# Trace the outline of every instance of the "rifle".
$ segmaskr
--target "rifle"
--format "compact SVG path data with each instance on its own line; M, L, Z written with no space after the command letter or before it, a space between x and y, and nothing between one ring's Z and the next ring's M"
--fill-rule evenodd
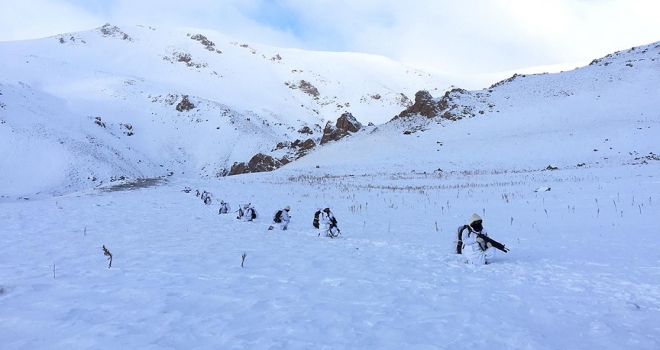
M477 237L483 239L484 242L492 244L491 245L491 246L506 253L510 250L504 246L506 245L496 241L489 237L483 234L479 233L477 233Z
M335 217L331 218L330 229L329 227L330 237L333 238L338 236L342 233L341 232L337 225L337 221ZM337 232L336 234L333 234L332 231L333 228L335 228Z
M341 233L340 229L335 225L332 225L332 223L329 229L329 233L331 238L333 238L339 236ZM333 228L336 230L336 233L334 233L332 232Z

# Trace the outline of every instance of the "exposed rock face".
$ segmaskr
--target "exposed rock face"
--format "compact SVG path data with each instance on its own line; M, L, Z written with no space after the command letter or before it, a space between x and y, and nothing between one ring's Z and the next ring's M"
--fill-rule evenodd
M248 163L248 170L251 172L258 172L271 171L277 169L283 165L280 160L275 159L271 156L260 153L252 157L252 158Z
M177 111L182 112L191 110L196 107L195 106L192 102L189 101L188 96L189 95L183 95L181 101L177 104L176 109Z
M347 131L337 128L333 123L329 121L324 128L323 135L319 144L323 145L331 141L335 141L340 139L348 135Z
M320 94L317 88L309 82L305 80L301 80L297 82L285 82L285 85L292 89L299 89L305 93L311 96L315 99L318 100Z
M504 85L512 82L518 78L521 77L525 78L525 75L520 75L516 73L514 73L512 77L503 80L491 85L489 88L490 89L496 88L496 87Z
M438 103L434 100L432 96L429 92L425 90L420 90L415 95L415 101L412 106L409 107L399 114L397 118L404 118L408 116L418 114L430 118L436 117L441 109Z
M362 124L350 113L346 112L339 117L336 124L337 128L348 131L353 133L358 131L362 128Z
M298 130L299 133L304 134L313 134L313 130L308 126L305 126Z
M248 171L246 171L247 164L244 162L237 162L233 164L228 174L229 176L234 175L248 173Z
M201 34L196 34L189 37L193 40L199 41L208 51L220 53L223 53L215 48L215 43L210 40L205 36Z
M107 23L98 29L102 36L107 37L113 37L128 41L133 41L133 40L129 35L125 33L118 27L112 25L108 23Z
M425 90L418 91L415 95L415 101L413 105L403 111L393 119L404 118L416 115L421 115L430 119L432 118L439 117L450 120L457 120L462 118L466 111L455 100L460 99L460 95L469 94L469 92L463 89L456 88L445 93L441 99L434 99L432 95L427 91Z
M227 175L235 175L249 173L273 171L287 164L308 154L310 150L314 149L317 145L316 141L312 138L304 140L297 139L293 142L280 142L271 150L274 152L282 150L286 150L286 155L279 159L273 157L262 153L257 154L251 158L248 163L242 162L234 163ZM322 137L320 143L321 145L330 141L335 141L340 139L363 128L362 124L353 117L351 113L346 112L337 119L336 126L331 122L327 123ZM310 128L306 127L298 131L301 133L313 133Z
M294 149L297 148L296 154L295 155L295 159L298 159L304 156L312 149L317 145L315 141L311 138L304 141L298 140L297 140L293 143L292 143L290 148Z
M249 173L263 172L272 171L284 165L281 161L274 158L272 156L266 155L262 153L258 153L250 159L250 161L246 164L243 162L239 163L235 163L231 168L229 175L233 175Z
M304 141L297 139L293 142L289 142L287 141L283 142L279 142L272 151L275 151L283 149L288 149L290 154L283 159L289 160L291 157L294 160L299 158L307 154L309 150L313 149L318 144L311 138Z
M362 128L362 124L357 121L350 112L346 112L339 117L337 121L336 126L329 122L326 125L324 129L323 135L320 142L321 145L331 141L336 141L348 135L352 132L357 132Z
M301 149L302 150L309 150L315 147L316 146L316 142L312 139L308 139L304 141L298 140L296 140L292 145L292 147L297 147Z

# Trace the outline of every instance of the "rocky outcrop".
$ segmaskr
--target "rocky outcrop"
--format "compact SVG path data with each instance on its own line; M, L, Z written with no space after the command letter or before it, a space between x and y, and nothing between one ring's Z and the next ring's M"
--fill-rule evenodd
M310 138L304 141L297 138L294 142L279 142L276 146L272 151L273 152L280 150L287 150L287 155L282 158L281 161L283 165L300 158L308 154L310 150L311 150L317 146L316 140Z
M472 112L473 107L470 107L470 104L463 104L459 103L463 96L471 94L467 91L459 88L455 88L445 93L442 98L437 99L432 96L428 91L424 90L418 91L415 95L415 101L413 105L403 111L397 116L392 119L407 118L413 116L420 115L430 119L438 117L453 121L461 119L466 116L475 116Z
M320 143L322 145L327 143L327 142L339 140L348 134L348 132L337 128L332 122L328 121L324 129L322 137Z
M354 133L359 131L363 127L361 123L350 113L346 112L339 117L336 124L339 129Z
M177 111L182 112L191 110L196 107L195 106L192 102L189 101L188 96L189 95L183 95L181 101L177 104L176 109Z
M294 160L302 157L306 155L311 150L316 147L317 143L312 139L311 138L304 141L298 140L297 140L292 143L290 147L291 149L295 149L295 158Z
M523 77L524 79L525 75L520 75L516 73L515 73L509 78L505 79L493 84L489 87L489 89L493 89L498 87L512 82L518 78Z
M285 164L291 161L295 160L304 156L311 150L317 146L317 144L314 139L308 138L310 139L304 140L297 139L293 142L279 142L276 146L272 151L273 152L280 150L287 150L287 155L281 159L284 164Z
M429 92L425 90L420 90L415 95L415 100L412 106L407 108L396 117L400 118L404 118L412 115L416 115L418 114L430 118L436 117L439 113L441 109L438 102L433 97Z
M132 42L133 40L130 36L122 31L119 27L107 23L98 29L102 36L105 37L113 37Z
M247 164L243 162L239 163L234 163L231 168L229 175L233 175L249 173L264 172L272 171L284 165L281 161L276 159L269 155L266 155L262 153L258 153L250 159L250 160Z
M195 40L199 42L204 46L206 50L213 52L216 52L220 54L222 53L221 51L215 48L215 43L210 40L205 36L201 34L197 34L193 35L188 34L192 40Z
M284 150L286 154L282 158L278 159L270 155L259 153L252 157L249 162L235 162L227 175L235 175L249 173L272 171L281 167L308 154L313 149L318 145L314 138L309 138L305 140L297 139L292 142L286 141L278 143L270 152L280 152ZM336 141L352 133L358 132L364 126L350 113L346 112L339 117L336 122L336 126L331 122L327 123L320 142L321 145L331 141ZM310 128L304 129L300 133L312 132Z
M325 127L323 133L320 143L322 145L328 142L332 141L336 141L352 133L359 131L363 127L361 123L350 113L346 112L339 117L335 126L332 122L328 122Z
M285 82L284 84L290 88L293 89L298 89L314 98L316 100L320 99L319 98L320 94L317 88L309 82L305 80L301 80L297 82Z
M270 152L279 152L280 155L282 151L286 154L279 159L269 155L259 153L252 157L249 162L235 162L227 175L235 175L249 173L273 171L308 154L313 149L318 145L314 138L309 138L305 140L297 139L292 142L289 141L279 142ZM358 132L363 126L351 113L347 112L339 117L336 122L336 126L331 122L327 123L319 144L323 145L328 142L338 140L352 133ZM305 127L297 131L302 134L307 133L313 134L312 128Z

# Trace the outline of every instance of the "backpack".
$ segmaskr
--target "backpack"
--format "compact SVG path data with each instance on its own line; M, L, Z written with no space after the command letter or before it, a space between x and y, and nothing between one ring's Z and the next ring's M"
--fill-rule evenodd
M239 207L237 219L239 219L243 217L244 213L242 209L240 208Z
M282 221L281 216L282 214L282 210L278 210L280 211L277 211L274 217L274 222L277 223L281 223Z
M250 208L249 210L251 211L251 220L253 220L257 218L257 215L256 210Z
M319 217L321 212L320 210L315 212L313 222L313 227L318 229L319 227Z
M457 241L456 254L461 254L462 252L462 245L463 247L462 237L463 231L468 230L468 235L473 232L473 231L469 225L463 225L458 228L457 237Z

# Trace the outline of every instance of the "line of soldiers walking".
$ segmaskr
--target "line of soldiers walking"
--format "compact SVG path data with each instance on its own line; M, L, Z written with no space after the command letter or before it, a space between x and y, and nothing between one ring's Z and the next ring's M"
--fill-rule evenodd
M329 237L333 238L338 236L341 232L337 224L337 220L327 204L315 212L312 224L314 228L320 229L318 236ZM290 210L290 206L286 205L285 207L277 211L273 217L273 224L277 224L280 230L287 230L291 220ZM259 214L250 202L239 207L237 211L237 219L246 222L251 222L259 218ZM203 200L204 204L210 205L212 201L212 194L204 190L202 191L196 190L195 194ZM232 212L230 204L221 199L218 214L228 214ZM192 190L187 187L182 191L188 193ZM272 225L267 229L271 230L276 227Z
M463 255L467 264L490 264L494 258L496 249L507 253L509 249L505 245L490 238L482 225L483 221L480 216L475 213L469 219L467 225L461 225L458 229L455 253ZM320 230L318 236L334 238L341 234L336 218L330 209L329 205L325 205L315 212L312 224L314 228ZM287 230L291 220L290 207L287 205L274 214L272 220L273 225L269 226L268 230L273 230L276 224L282 230ZM245 222L251 222L259 218L259 214L250 202L239 207L236 218ZM196 195L202 199L206 205L211 205L211 192L196 190ZM221 199L218 214L231 214L231 206ZM183 191L188 193L192 190L187 187Z

